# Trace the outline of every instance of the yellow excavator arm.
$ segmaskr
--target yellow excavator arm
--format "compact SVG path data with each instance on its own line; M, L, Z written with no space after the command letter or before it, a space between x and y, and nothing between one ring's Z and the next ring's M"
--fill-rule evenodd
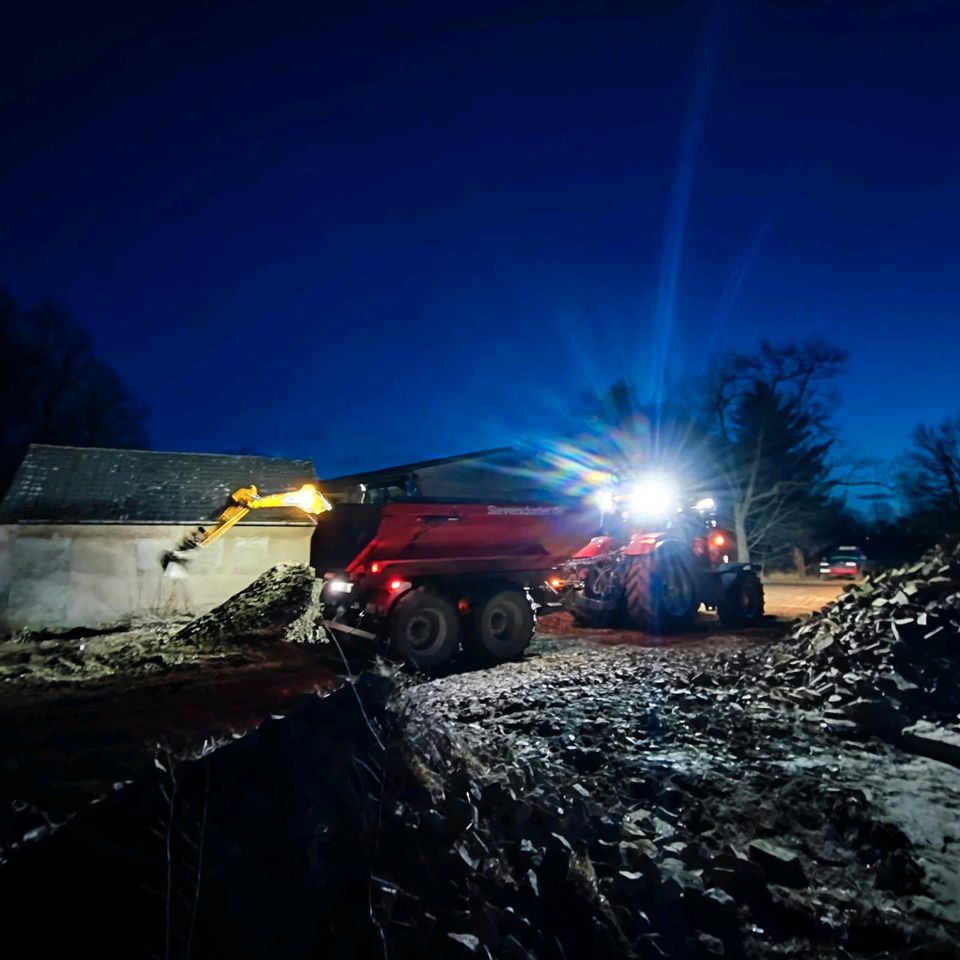
M162 559L162 564L169 574L175 572L171 567L175 568L186 561L186 556L182 551L205 547L222 536L245 517L252 510L281 507L295 507L309 515L315 516L332 509L331 504L313 484L305 484L295 491L265 495L261 495L255 485L238 489L231 494L231 502L210 527L201 527L187 535L175 550L166 552Z
M275 507L295 507L310 515L317 515L332 509L331 505L319 490L312 484L305 484L295 491L275 494L261 495L255 485L238 489L231 494L232 503L221 513L215 524L208 528L199 528L191 537L191 546L200 547L207 546L223 535L247 515L252 510Z

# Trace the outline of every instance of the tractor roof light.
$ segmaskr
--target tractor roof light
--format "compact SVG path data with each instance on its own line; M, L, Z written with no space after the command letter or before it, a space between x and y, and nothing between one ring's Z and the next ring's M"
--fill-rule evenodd
M708 497L701 499L694 504L694 511L706 513L714 511L716 508L716 503L713 497Z

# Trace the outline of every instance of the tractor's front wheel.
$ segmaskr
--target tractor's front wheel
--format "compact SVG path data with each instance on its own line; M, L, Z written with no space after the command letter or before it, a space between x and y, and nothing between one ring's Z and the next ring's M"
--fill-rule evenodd
M439 667L452 658L458 651L460 626L457 610L451 602L441 595L421 587L410 591L398 600L391 611L389 631L392 651L410 665L422 670L431 670Z
M626 606L631 621L640 628L655 634L682 632L690 627L698 606L695 582L688 561L680 547L665 543L652 554L632 558L625 577Z
M506 587L490 594L473 605L469 630L465 638L465 646L475 655L500 661L512 659L520 655L529 644L532 637L535 623L534 611L525 593L516 587Z
M718 618L725 627L750 627L759 625L762 621L764 612L764 593L762 584L758 576L751 570L740 570L735 578L723 591L722 597L717 607Z

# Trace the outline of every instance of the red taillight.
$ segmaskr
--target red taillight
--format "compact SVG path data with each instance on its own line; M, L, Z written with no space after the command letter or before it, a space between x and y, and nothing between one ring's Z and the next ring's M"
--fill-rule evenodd
M377 574L380 572L381 566L379 562L373 562L370 567L370 572L373 574Z
M390 592L395 592L401 589L404 585L404 581L397 579L390 581L389 588Z

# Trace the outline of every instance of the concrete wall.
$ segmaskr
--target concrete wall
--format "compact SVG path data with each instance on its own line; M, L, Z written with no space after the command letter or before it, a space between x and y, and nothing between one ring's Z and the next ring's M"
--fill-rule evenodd
M190 575L181 579L164 575L160 558L192 528L161 525L106 525L0 524L0 631L30 627L99 626L132 616L146 617L205 612L251 583L261 573L277 563L308 563L312 527L241 525L210 546L193 552L186 567Z

